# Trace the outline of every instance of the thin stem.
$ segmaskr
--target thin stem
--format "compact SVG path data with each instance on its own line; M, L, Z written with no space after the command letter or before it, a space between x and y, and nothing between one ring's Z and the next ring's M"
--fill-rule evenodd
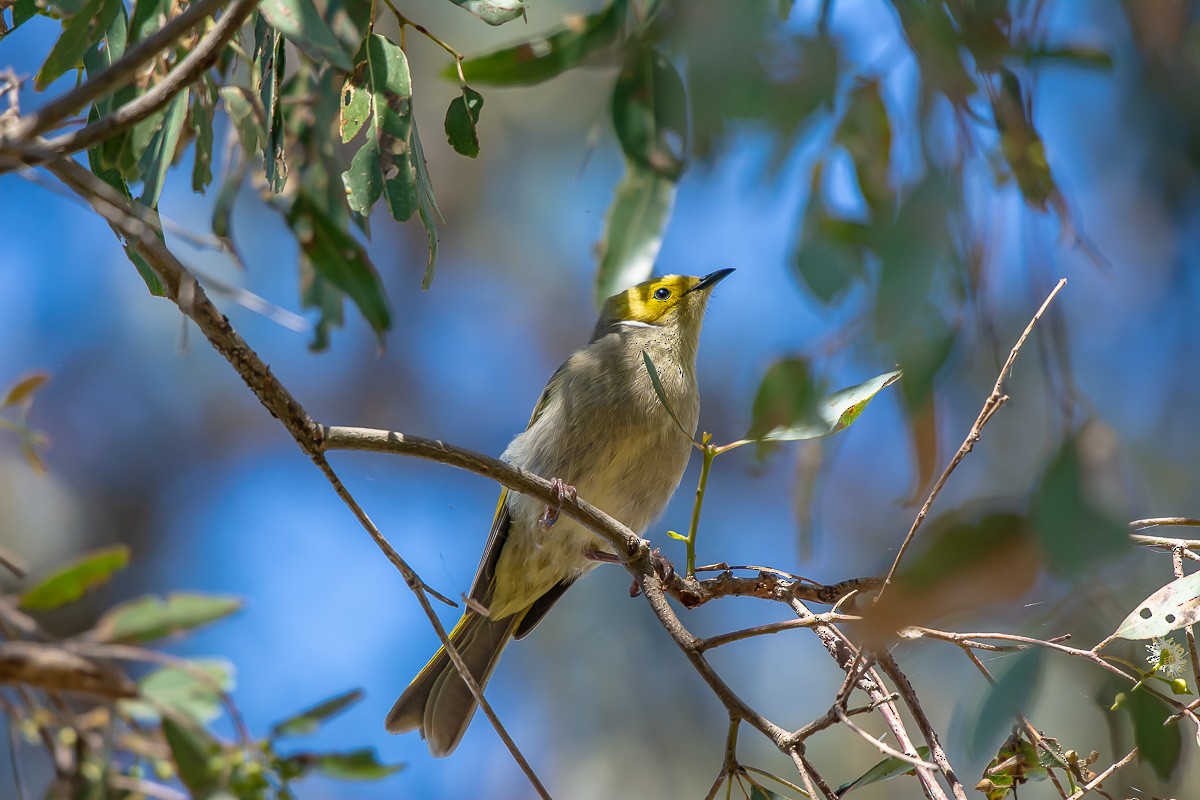
M1069 800L1078 800L1089 791L1096 789L1107 779L1118 770L1122 768L1132 761L1138 753L1138 749L1136 747L1123 758L1106 769L1095 778L1080 788L1070 796Z
M695 574L696 553L695 548L698 526L709 475L713 461L718 453L718 448L708 443L709 435L705 433L703 449L702 465L688 534L686 540L686 567L685 576L692 579Z

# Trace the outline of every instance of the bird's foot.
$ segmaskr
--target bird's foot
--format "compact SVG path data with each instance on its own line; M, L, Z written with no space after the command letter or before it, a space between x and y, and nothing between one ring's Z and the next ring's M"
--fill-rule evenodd
M589 560L604 563L608 563L617 564L622 562L616 554L610 552L597 550L592 548L584 549L584 556Z
M650 555L655 571L664 584L671 585L675 579L676 575L674 565L664 556L659 548L655 548ZM631 597L637 597L641 592L641 588L636 578L632 583L629 592Z
M551 484L557 498L557 505L547 505L543 514L539 520L539 526L544 530L553 526L557 521L563 501L568 497L573 501L577 499L577 492L574 486L566 483L558 478L551 478Z

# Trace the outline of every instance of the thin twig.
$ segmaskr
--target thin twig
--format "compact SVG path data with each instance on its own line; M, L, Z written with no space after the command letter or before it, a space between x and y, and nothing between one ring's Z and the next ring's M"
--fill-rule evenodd
M1095 778L1080 788L1070 796L1069 800L1078 800L1089 791L1096 789L1108 778L1118 770L1130 763L1136 756L1139 748L1135 748L1119 761L1113 764L1102 772Z
M1193 685L1200 691L1200 657L1198 659L1196 641L1193 626L1189 624L1183 628L1185 634L1194 683ZM1172 560L1173 572L1176 579L1184 577L1183 563L1183 554L1189 551L1177 546L1172 551Z
M1030 335L1033 329L1060 290L1066 285L1064 277L1057 283L1030 321L1013 347L998 376L991 393L986 400L975 422L958 450L933 487L915 518L898 551L879 591L875 598L876 604L880 601L893 579L906 552L913 540L917 531L928 514L934 501L952 473L980 439L981 431L991 418L1007 401L1008 397L1004 392L1004 384L1010 373L1018 353Z
M838 717L840 722L872 745L883 754L906 762L916 767L932 771L938 770L938 766L922 759L918 756L905 753L886 744L853 722L849 715L839 707L834 706L834 712Z

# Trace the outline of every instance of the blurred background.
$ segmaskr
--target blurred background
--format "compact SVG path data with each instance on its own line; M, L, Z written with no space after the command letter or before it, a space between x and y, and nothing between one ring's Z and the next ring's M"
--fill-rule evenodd
M712 298L700 350L701 428L724 442L745 434L761 376L782 356L803 356L833 389L903 365L921 380L884 391L855 426L820 446L785 445L761 460L747 447L716 460L700 533L700 561L772 565L825 583L885 571L911 521L931 467L939 472L971 426L1012 343L1059 276L1070 281L1015 366L1007 403L943 492L934 511L1025 503L1063 436L1086 421L1114 519L1200 514L1197 245L1200 241L1200 32L1193 3L1016 2L1009 15L1042 49L1025 55L996 94L936 84L937 65L917 63L903 15L926 4L798 0L782 22L774 4L697 3L675 13L674 55L689 64L694 148L657 261L660 274L738 268ZM45 620L58 633L86 628L112 602L144 593L192 590L242 595L247 605L239 615L170 646L179 655L228 657L236 666L235 698L256 734L300 707L357 685L367 698L303 747L372 747L407 768L379 785L306 779L300 798L530 796L527 783L482 717L449 760L432 761L419 737L384 734L383 715L437 644L411 593L288 436L169 302L152 298L99 218L35 180L0 177L5 232L0 254L0 386L33 369L51 373L30 422L49 437L46 474L31 472L15 444L0 437L0 544L27 558L35 576L97 544L128 542L132 566L107 587ZM531 88L486 88L477 161L450 151L440 121L458 86L438 76L449 60L441 49L409 32L416 116L444 220L437 277L424 292L425 232L375 213L369 249L395 313L382 347L352 307L324 353L309 352L310 334L293 331L216 294L231 322L320 422L391 428L498 454L523 425L549 374L591 334L597 245L624 161L607 117L616 64L595 64ZM509 649L488 689L492 703L555 797L703 797L721 764L727 716L616 568L603 567L574 588L532 636ZM382 531L428 583L452 599L468 590L497 497L489 481L417 460L337 452L331 461ZM1044 571L1022 596L940 621L959 630L1005 629L1041 637L1073 632L1082 647L1104 638L1137 602L1171 578L1168 556L1129 551L1070 577ZM825 712L843 677L812 636L799 631L737 644L713 653L713 663L751 704L792 729ZM232 231L248 269L168 231L168 243L189 266L298 312L297 248L281 217L247 184L237 202ZM1029 716L1052 737L1108 765L1132 746L1092 668L1047 656ZM1000 742L971 749L965 739L986 687L975 668L952 646L921 642L896 648L969 786ZM838 120L873 80L889 121L884 181L903 209L872 256L845 225L873 226L867 158L855 158ZM531 0L528 21L493 29L449 4L401 4L402 10L467 55L533 37L598 4ZM850 781L879 757L862 739L837 731L812 739L808 755L831 781ZM784 610L754 600L725 600L684 616L699 636L785 618ZM1026 100L1054 181L1007 158L993 116L1022 115ZM39 17L0 43L0 62L32 75L60 29ZM206 232L213 202L172 177L160 204L164 218ZM1149 795L1194 796L1200 784L1188 755L1170 782L1135 764L1119 778ZM650 538L677 562L684 552L664 531L687 529L698 460ZM788 776L793 770L766 740L744 732L741 760ZM864 788L861 797L918 797L915 782ZM748 63L772 90L748 92ZM31 748L26 780L49 768ZM982 659L1001 673L1010 655ZM1020 796L1054 796L1044 784Z

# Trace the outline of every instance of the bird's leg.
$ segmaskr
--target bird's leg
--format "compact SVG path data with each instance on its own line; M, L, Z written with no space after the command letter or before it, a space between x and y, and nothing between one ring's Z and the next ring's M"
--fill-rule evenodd
M553 526L557 521L562 503L568 497L573 501L577 499L576 488L556 477L550 481L557 498L557 504L553 506L547 505L543 514L539 521L539 526L544 530Z
M593 548L588 548L584 550L584 556L589 560L604 563L611 563L616 564L621 563L621 559L615 554L610 552L598 550Z

